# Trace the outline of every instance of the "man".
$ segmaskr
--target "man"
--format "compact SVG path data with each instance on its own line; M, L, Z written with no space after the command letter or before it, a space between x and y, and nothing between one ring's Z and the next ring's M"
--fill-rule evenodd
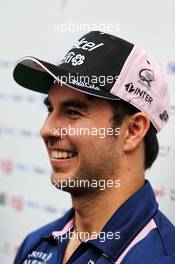
M156 133L160 131L169 118L169 97L164 72L156 61L144 51L139 49L131 43L111 35L95 31L87 34L77 41L58 66L50 64L32 57L26 57L20 60L14 70L14 78L17 83L26 88L48 94L45 103L48 110L48 115L41 130L41 135L46 145L52 169L51 180L56 187L70 193L73 207L61 218L28 235L19 250L15 260L14 264L40 263L55 264L60 263L91 264L95 263L152 264L175 263L175 228L159 210L151 185L144 177L145 170L151 166L157 156L158 150L158 145Z

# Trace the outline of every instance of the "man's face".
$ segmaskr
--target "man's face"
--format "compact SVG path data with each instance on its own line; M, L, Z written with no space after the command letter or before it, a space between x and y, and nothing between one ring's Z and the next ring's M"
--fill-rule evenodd
M108 135L102 136L101 132L110 128L111 131L112 110L107 100L94 97L91 99L85 94L72 89L66 86L62 86L55 84L50 91L46 100L45 103L48 109L48 115L42 128L40 133L43 138L46 145L52 168L51 181L56 187L61 188L59 183L64 181L63 190L76 194L82 194L89 191L93 192L94 188L85 188L75 184L75 188L69 187L68 180L74 180L74 183L79 182L82 180L88 180L88 181L104 179L115 179L120 158L122 146L120 140L120 136ZM71 133L69 133L69 128L72 128ZM61 129L65 135L61 135ZM67 185L65 186L66 181Z

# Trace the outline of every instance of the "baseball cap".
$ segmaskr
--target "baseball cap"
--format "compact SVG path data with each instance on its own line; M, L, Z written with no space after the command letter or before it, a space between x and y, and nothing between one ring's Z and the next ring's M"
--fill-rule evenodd
M61 61L56 65L41 60L30 56L24 57L18 61L14 69L13 75L16 82L20 85L28 89L38 92L47 94L55 81L67 85L71 88L92 95L110 100L123 100L136 107L141 111L146 113L158 133L169 119L169 111L170 107L168 87L165 73L157 61L146 52L135 45L121 38L99 31L91 31L75 42L72 47Z

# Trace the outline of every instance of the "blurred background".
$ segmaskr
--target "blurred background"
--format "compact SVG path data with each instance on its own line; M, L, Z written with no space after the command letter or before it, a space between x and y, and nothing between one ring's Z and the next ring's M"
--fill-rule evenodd
M87 32L93 30L104 31L125 38L139 47L143 47L158 60L167 72L171 98L171 117L169 123L158 136L160 144L159 156L151 169L147 171L146 177L151 181L161 209L171 220L175 224L175 106L175 0L160 1L156 0L152 1L128 0L116 1L86 0L82 1L78 0L47 0L13 1L1 1L0 16L0 41L1 45L0 54L0 182L0 263L5 264L12 263L18 247L26 235L33 230L63 215L66 210L71 206L70 196L66 193L57 190L50 184L50 167L46 151L43 143L39 136L39 131L47 114L43 104L44 95L28 91L17 85L12 78L13 67L19 58L30 55L55 63L69 50L75 40Z

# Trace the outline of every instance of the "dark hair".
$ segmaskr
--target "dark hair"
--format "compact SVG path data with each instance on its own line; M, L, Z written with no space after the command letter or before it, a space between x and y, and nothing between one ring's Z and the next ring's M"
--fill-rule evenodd
M159 149L158 139L157 138L157 134L156 130L152 124L151 122L150 125L150 126L144 138L144 154L145 159L144 164L145 170L151 167L151 166L157 157ZM132 115L138 112L140 112L141 111L132 105L122 100L116 100L118 101L110 100L109 101L110 105L112 106L113 116L112 123L113 121L114 125L121 125L125 117Z

